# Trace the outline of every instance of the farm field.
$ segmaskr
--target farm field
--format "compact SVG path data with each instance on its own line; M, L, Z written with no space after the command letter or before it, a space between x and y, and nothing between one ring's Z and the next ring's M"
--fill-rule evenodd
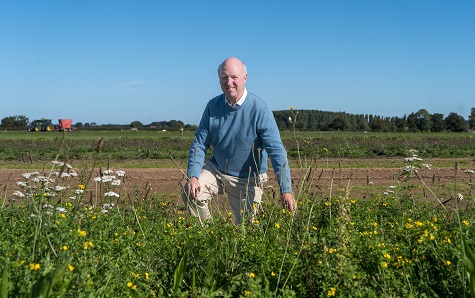
M467 275L475 276L475 258L469 249L475 247L473 201L474 147L474 135L469 133L451 134L381 133L281 132L290 158L295 195L299 205L298 213L292 214L281 208L271 170L262 211L257 219L240 226L234 225L224 198L213 202L215 220L205 224L187 215L179 196L186 169L186 157L194 133L138 131L117 132L30 133L24 132L0 132L0 139L0 239L0 269L2 273L0 296L109 297L113 296L152 297L354 297L463 297L475 289Z

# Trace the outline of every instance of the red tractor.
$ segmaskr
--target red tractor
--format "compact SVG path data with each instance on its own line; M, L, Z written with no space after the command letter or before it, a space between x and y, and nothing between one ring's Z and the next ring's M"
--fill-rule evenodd
M29 132L30 131L49 131L47 132L54 131L71 131L75 129L72 125L72 119L60 119L58 120L59 124L53 124L51 119L47 119L43 118L40 120L35 120L30 123L28 127Z

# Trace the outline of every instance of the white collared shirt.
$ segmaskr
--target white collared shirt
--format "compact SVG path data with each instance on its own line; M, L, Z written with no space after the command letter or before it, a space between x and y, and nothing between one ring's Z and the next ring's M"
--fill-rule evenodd
M237 105L241 106L244 102L247 96L248 92L246 88L244 90L243 96L242 94L241 98L234 104ZM228 105L232 106L234 105L231 105L226 97L225 96L225 100Z

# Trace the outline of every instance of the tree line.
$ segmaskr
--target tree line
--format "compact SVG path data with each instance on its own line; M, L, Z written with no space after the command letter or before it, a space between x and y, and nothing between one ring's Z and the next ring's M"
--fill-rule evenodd
M363 131L386 132L441 132L445 131L456 132L461 132L471 130L475 130L475 108L472 108L468 120L453 111L446 116L439 113L430 114L425 108L401 117L385 117L369 114L351 114L344 112L333 112L314 110L294 110L292 106L290 110L281 110L273 112L278 126L280 130L297 130L301 131L308 130L331 131Z
M471 112L467 120L462 116L453 112L446 115L438 113L431 114L425 108L401 117L385 117L369 114L352 114L344 112L333 112L314 110L294 110L292 106L290 110L282 110L273 112L277 124L280 130L296 130L303 131L307 130L326 131L363 131L386 132L440 132L444 131L459 132L471 130L475 130L475 107L471 108ZM139 121L134 121L129 124L107 124L99 125L95 123L86 123L78 122L74 124L77 129L88 130L108 130L129 129L134 128L139 129L180 130L178 129L194 130L198 126L187 124L179 120L172 120L168 121L156 121L149 124L144 124ZM29 123L28 117L21 115L7 116L1 120L0 129L5 130L26 130Z

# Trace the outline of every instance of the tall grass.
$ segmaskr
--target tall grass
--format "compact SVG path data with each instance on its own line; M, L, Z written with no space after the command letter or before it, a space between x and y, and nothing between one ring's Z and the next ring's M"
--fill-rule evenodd
M95 154L91 159L75 160L75 167L58 159L53 161L48 179L38 179L39 173L21 176L23 198L1 193L3 204L0 214L1 231L0 253L1 295L14 297L39 296L82 296L194 297L198 296L255 297L330 297L334 296L357 297L418 297L425 296L462 297L471 295L473 274L470 247L475 246L473 194L456 192L468 188L454 187L450 198L439 201L437 191L424 186L435 195L421 199L411 186L413 179L425 179L402 168L398 184L370 200L355 200L351 194L351 178L342 186L332 185L330 195L315 194L317 160L307 164L301 184L294 186L299 212L291 213L282 207L273 187L265 190L263 211L250 224L235 226L227 205L215 205L215 220L202 227L197 218L186 215L180 198L149 194L137 189L129 189L112 162L108 168L96 168L109 157L101 150L108 145L106 140L101 148L93 147ZM76 174L62 178L61 171Z

